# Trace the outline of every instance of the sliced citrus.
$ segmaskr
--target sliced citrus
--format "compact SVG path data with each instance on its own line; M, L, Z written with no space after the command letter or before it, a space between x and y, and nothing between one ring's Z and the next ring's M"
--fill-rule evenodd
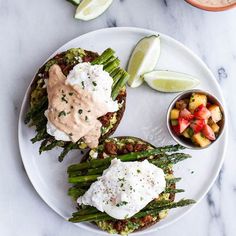
M140 86L143 82L143 78L142 75L147 72L152 71L155 67L159 58L160 54L160 36L152 35L153 36L146 37L140 40L137 44L133 51L128 64L128 73L130 74L130 78L128 82L128 84L132 87L136 87Z
M187 74L177 72L156 70L148 73L144 74L144 79L150 87L158 91L165 92L177 92L184 91L190 89L191 89L196 86L200 83L199 80L192 76Z
M86 21L91 20L97 17L103 13L111 4L113 0L82 0L77 8L75 16L76 19L78 19Z

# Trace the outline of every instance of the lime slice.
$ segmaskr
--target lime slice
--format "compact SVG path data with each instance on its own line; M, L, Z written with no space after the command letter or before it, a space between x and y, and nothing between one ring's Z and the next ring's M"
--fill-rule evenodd
M82 0L78 7L77 8L75 16L76 19L78 19L86 21L91 20L97 17L103 13L111 4L113 0Z
M154 71L144 74L144 79L150 87L158 91L165 92L178 92L187 90L192 88L196 86L200 83L199 80L192 76L187 74L177 72L169 71L164 71L158 70L160 71Z
M152 71L155 67L159 58L160 54L160 36L152 35L153 36L146 37L140 40L137 44L133 51L128 64L128 73L130 74L130 78L128 82L128 84L132 87L136 87L140 86L143 82L143 78L142 75L147 72Z

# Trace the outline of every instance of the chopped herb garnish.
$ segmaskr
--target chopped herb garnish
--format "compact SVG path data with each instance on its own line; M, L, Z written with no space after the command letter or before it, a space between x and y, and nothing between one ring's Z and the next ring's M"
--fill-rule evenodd
M68 102L65 97L67 96L64 94L63 93L61 100L67 103L68 103Z
M72 113L70 112L70 111L66 113L68 114Z
M58 117L65 116L66 116L66 112L65 111L61 111L58 116Z
M84 81L82 81L81 83L82 85L83 90L85 88Z
M75 93L72 92L70 92L69 95L71 96Z
M87 115L86 117L85 115L85 121L89 120L88 119Z
M141 170L137 169L137 173L141 173Z
M82 114L83 112L82 108L81 110L80 108L78 111L79 114Z
M69 108L73 109L75 107L72 106Z
M118 178L118 181L125 181L125 180L124 176L123 178Z
M97 83L94 81L92 81L92 84L95 86L97 86Z
M67 134L70 136L73 136L73 134L71 133Z
M91 110L86 111L89 112L91 112Z
M128 204L128 203L129 202L123 201L117 204L115 205L118 207Z

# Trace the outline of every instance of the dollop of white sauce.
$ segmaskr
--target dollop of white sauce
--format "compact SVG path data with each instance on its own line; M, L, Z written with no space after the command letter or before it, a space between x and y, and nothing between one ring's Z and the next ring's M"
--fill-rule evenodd
M93 98L98 100L107 106L109 112L114 112L119 109L117 101L113 101L111 97L112 88L113 80L107 72L103 70L103 65L92 65L88 62L83 62L85 63L80 63L74 66L72 70L69 73L67 77L66 84L73 86L77 86L88 91L92 94ZM48 120L47 125L47 133L55 137L56 140L71 141L71 137L64 132L58 129ZM47 118L47 111L45 111L45 115Z
M149 202L158 197L160 193L164 191L166 187L165 175L162 169L159 168L145 160L141 162L122 162L118 159L113 159L109 168L104 171L102 176L95 182L93 183L85 194L77 199L78 204L90 205L96 207L99 211L104 212L116 219L123 219L130 218L144 208Z

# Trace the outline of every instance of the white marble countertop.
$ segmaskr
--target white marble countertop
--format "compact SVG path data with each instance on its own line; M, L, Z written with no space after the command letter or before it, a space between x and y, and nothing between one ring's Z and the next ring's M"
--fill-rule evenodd
M111 8L99 18L90 22L80 22L73 19L74 7L65 1L51 0L20 0L5 1L0 0L0 58L1 84L0 88L1 102L0 142L1 146L0 169L1 176L0 181L0 236L26 236L30 235L39 236L73 236L82 235L88 236L92 235L65 221L44 203L33 188L24 170L18 148L17 131L17 123L20 106L26 89L33 75L37 69L50 54L67 41L84 33L105 27L130 26L152 29L169 35L185 44L205 61L216 76L225 96L228 106L230 118L229 124L230 132L229 143L226 160L218 178L211 190L198 206L194 208L191 212L176 223L158 232L159 236L175 235L188 236L234 236L236 231L236 161L235 154L236 148L235 144L236 138L236 98L235 94L236 80L236 9L219 13L201 11L186 4L184 0L115 0Z

